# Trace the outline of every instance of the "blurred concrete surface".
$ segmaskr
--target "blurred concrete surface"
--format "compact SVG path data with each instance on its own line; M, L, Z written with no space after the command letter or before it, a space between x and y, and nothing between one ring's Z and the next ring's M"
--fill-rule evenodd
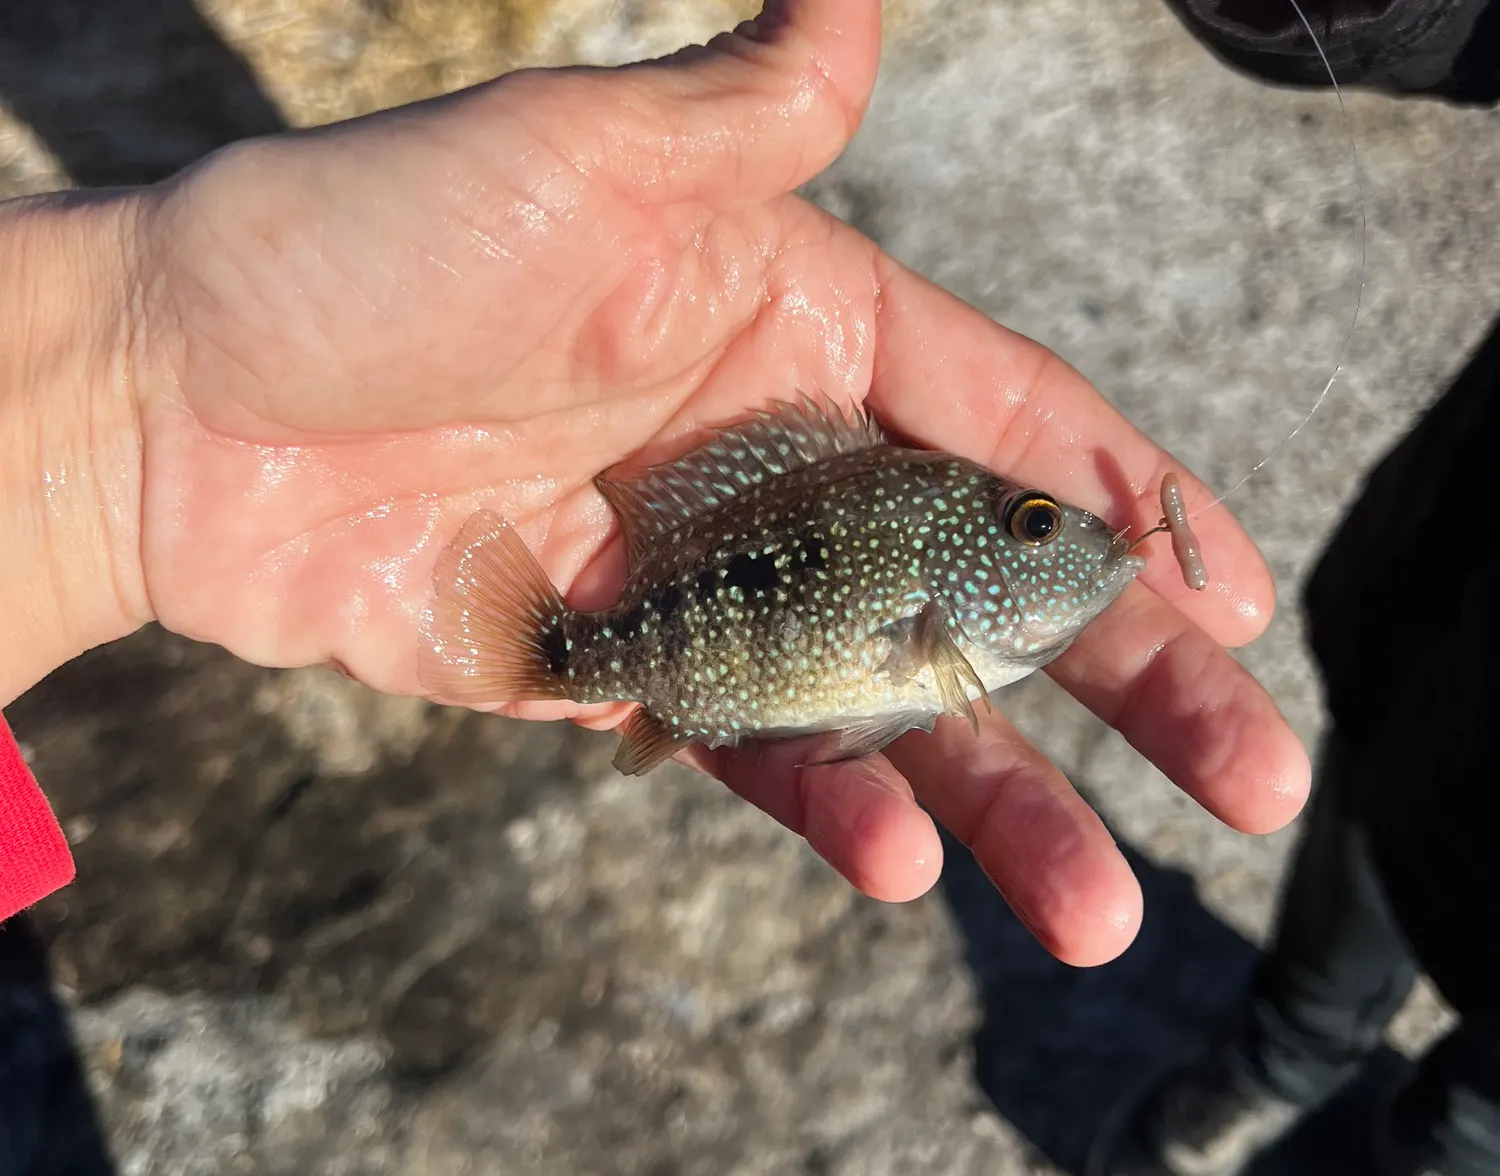
M55 1173L735 1174L1052 1173L1075 1170L1105 1105L1144 1069L1171 1056L1230 1007L1265 931L1292 831L1256 839L1220 827L1046 679L1013 691L1009 710L1106 816L1143 878L1148 910L1141 940L1117 963L1083 973L1060 966L1038 948L955 846L938 893L894 910L857 897L794 839L701 780L670 768L641 783L610 773L611 738L448 713L372 694L324 671L275 674L151 629L66 668L10 710L77 848L79 883L0 935L0 1168ZM808 193L922 272L1071 360L1144 429L1222 490L1240 479L1304 414L1332 370L1353 303L1359 204L1333 96L1269 90L1224 70L1152 0L912 0L889 4L887 50L875 102L855 144ZM507 3L472 0L62 0L0 9L0 194L155 178L238 136L331 120L456 87L524 63L627 60L703 38L754 8L746 3ZM1308 428L1230 501L1274 564L1286 608L1245 658L1309 740L1322 719L1294 608L1298 584L1363 471L1441 388L1500 305L1500 139L1494 114L1350 94L1348 106L1366 172L1369 251L1362 320L1343 375ZM1445 1015L1424 991L1392 1032L1397 1050L1419 1049Z

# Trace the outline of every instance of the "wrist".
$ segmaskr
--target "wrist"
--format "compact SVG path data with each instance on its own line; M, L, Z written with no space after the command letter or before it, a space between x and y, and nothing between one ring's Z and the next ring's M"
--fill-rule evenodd
M134 224L138 196L61 194L0 203L0 374L0 537L7 559L0 585L0 705L6 705L53 669L94 646L126 635L151 617L140 562L141 440L132 370L137 302Z

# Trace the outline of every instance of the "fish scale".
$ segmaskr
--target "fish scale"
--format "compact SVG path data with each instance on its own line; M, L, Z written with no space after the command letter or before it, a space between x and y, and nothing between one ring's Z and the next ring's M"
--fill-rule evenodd
M831 737L820 751L828 759L869 754L905 731L930 728L942 712L976 719L971 702L1051 661L1121 592L1142 565L1096 517L951 455L892 445L869 417L805 399L764 412L676 460L631 476L602 476L597 483L625 528L630 571L615 605L589 613L568 608L514 532L493 512L477 512L446 550L435 573L436 601L421 665L424 683L434 696L464 703L564 697L581 703L638 701L615 764L624 772L645 772L690 742L715 747L822 733Z

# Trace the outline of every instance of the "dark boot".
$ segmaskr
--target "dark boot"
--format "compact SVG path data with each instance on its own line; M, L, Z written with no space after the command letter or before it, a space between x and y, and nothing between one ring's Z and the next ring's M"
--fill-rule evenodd
M1372 1119L1371 1156L1379 1176L1500 1176L1500 1041L1459 1025L1421 1058L1415 1076L1389 1091Z
M1252 1158L1291 1129L1303 1114L1304 1106L1273 1093L1256 1076L1238 1043L1218 1043L1152 1081L1118 1106L1094 1143L1085 1168L1085 1176L1237 1176Z

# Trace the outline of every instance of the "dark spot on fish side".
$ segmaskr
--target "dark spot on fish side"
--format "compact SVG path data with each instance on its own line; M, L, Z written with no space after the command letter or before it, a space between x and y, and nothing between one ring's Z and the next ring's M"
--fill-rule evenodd
M648 614L648 601L642 601L626 613L620 616L617 622L617 629L622 637L631 638L638 636Z
M779 575L772 557L758 557L753 553L741 553L730 560L725 570L725 582L728 587L741 589L745 593L764 593L773 590L779 583Z
M683 600L683 592L677 584L668 583L656 588L647 599L663 622L671 619L680 608Z
M697 589L700 600L706 601L714 598L720 586L720 581L717 569L711 568L699 574L697 581Z
M560 625L554 625L543 636L540 644L547 661L549 670L555 674L563 673L567 668L569 657L566 635Z
M828 558L827 541L823 536L814 533L799 536L795 551L794 568L799 567L811 570L821 570L826 566Z

